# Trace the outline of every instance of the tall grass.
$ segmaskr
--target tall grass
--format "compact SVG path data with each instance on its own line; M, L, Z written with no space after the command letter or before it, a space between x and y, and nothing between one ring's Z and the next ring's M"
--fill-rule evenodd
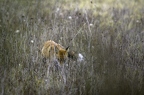
M75 0L68 2L62 0L61 2L53 1L44 1L30 0L32 1L24 0L14 0L13 2L8 0L1 0L0 3L0 81L0 91L1 95L70 95L143 95L144 93L143 89L144 89L144 51L144 8L141 0L137 1L137 2L133 0L125 2L121 1L114 2L113 0L110 0L104 4L104 1L98 1L88 2L91 7L85 7L86 2L79 0L80 7L78 7ZM49 81L48 81L46 76L47 66L43 63L41 54L41 50L43 43L48 40L53 40L61 44L66 47L70 44L70 49L74 51L77 57L80 52L84 57L83 61L75 60L70 60L67 67L65 65L65 70L67 82L66 84L63 83L61 75L56 71L52 67L51 75L48 77ZM77 35L75 38L75 33Z

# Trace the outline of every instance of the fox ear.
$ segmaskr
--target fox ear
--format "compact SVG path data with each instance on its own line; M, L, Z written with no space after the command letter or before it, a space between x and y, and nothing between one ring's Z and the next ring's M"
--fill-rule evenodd
M66 49L67 52L69 49L69 45Z

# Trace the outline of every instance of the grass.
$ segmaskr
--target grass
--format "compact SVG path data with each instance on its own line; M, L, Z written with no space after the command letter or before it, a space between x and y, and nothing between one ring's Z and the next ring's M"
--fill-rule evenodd
M0 91L1 95L71 95L143 95L144 93L143 89L144 89L144 42L144 9L142 0L135 1L135 0L120 1L110 0L101 0L89 2L85 0L74 1L76 0L68 1L63 0L61 1L44 1L30 0L32 1L24 0L13 0L13 2L6 0L1 0L0 3ZM58 43L66 47L68 46L71 40L75 35L76 33L77 35L72 41L70 45L70 49L74 51L76 55L81 54L85 57L83 61L74 60L70 60L69 65L65 66L65 70L67 82L68 83L64 84L61 76L60 71L55 71L53 67L50 75L47 80L46 74L47 66L43 63L42 59L41 50L44 42L48 40L53 40Z

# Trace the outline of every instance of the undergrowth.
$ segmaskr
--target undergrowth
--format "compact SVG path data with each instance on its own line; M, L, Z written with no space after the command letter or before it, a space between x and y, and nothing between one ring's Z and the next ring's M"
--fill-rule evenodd
M144 8L141 0L135 1L135 0L124 2L124 0L118 1L110 0L106 2L98 0L99 1L77 1L73 0L70 2L63 0L58 2L53 0L52 2L43 0L42 1L32 0L15 0L11 1L7 0L1 0L0 3L0 81L0 91L1 95L143 95L144 93L144 46ZM51 75L48 77L49 81L47 79L46 74L47 70L47 66L43 63L42 58L41 51L43 43L48 40L53 40L58 43L66 47L70 44L70 50L74 51L76 56L80 54L84 57L80 60L70 60L67 66L65 63L65 70L67 83L65 84L63 83L61 75L57 72L61 72L53 69L52 67ZM86 7L85 4L89 4Z

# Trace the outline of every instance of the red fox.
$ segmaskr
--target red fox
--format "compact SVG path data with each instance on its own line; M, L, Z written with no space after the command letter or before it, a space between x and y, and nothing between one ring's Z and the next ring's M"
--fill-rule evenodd
M47 60L47 58L51 61L57 59L60 64L63 64L66 60L68 57L68 51L69 47L66 48L66 49L62 46L59 44L58 44L55 42L51 40L45 42L43 47L42 50L42 54Z
M47 72L47 78L49 76L50 68L53 64L51 64L51 62L56 60L56 62L62 66L59 67L62 67L61 72L61 73L63 77L64 83L66 83L66 78L64 70L64 65L61 65L66 62L68 58L74 59L75 58L74 53L73 51L69 51L69 46L66 48L65 48L59 44L58 44L55 42L51 40L49 40L45 42L43 47L42 50L42 54L45 59L49 59L50 64L49 64Z

